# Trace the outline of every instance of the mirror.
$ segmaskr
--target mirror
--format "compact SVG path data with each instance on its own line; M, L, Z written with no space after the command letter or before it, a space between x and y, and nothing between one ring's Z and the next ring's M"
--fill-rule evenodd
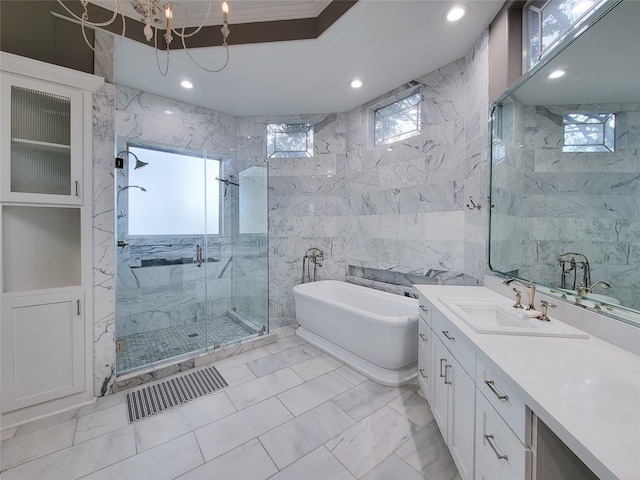
M494 274L531 281L552 295L640 326L640 29L640 1L624 0L606 6L590 26L558 47L558 53L535 67L492 105L491 124L491 159L489 265ZM550 79L549 74L560 68L567 73L560 78Z

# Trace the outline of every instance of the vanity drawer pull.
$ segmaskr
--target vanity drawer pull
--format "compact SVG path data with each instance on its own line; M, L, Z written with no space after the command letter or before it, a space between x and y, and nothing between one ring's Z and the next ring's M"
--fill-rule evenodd
M428 377L426 374L425 376L424 369L419 369L419 371L422 377L424 378L428 378Z
M445 365L445 372L444 379L444 383L448 385L451 385L452 383L449 379L448 374L448 370L451 366L450 363L449 365Z
M496 455L497 458L501 460L507 460L508 462L508 457L505 453L505 455L500 454L497 449L492 440L494 439L494 438L493 434L484 434L484 437L487 441L490 446L493 450Z
M443 330L442 332L445 337L449 340L451 341L455 341L455 337L449 335L449 331L447 330Z
M419 335L422 340L424 341L428 341L428 338L422 333L419 334Z
M447 372L443 373L443 362L447 361L446 360L446 358L441 358L440 361L440 377L443 378L444 378L446 373Z
M421 310L425 312L429 312L429 310L426 306L422 305L419 306Z
M497 397L498 399L503 400L508 400L508 395L504 395L499 393L494 387L495 383L493 380L485 380L484 382L489 388Z

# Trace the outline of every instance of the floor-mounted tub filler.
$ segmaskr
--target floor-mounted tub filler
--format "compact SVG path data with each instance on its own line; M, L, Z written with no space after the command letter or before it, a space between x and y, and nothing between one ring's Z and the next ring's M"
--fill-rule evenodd
M384 385L394 386L403 385L415 379L417 372L418 300L335 280L325 280L297 285L293 288L296 316L299 326L296 333L308 342L347 364L355 370Z

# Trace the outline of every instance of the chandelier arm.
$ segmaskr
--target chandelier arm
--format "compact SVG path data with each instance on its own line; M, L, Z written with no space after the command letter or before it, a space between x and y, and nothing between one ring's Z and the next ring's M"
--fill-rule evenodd
M156 59L157 66L159 71L162 76L166 76L168 74L169 66L169 59L170 49L168 44L167 46L166 55L166 68L163 72L160 62L158 54L157 36L158 28L154 26L154 47Z
M205 18L199 27L198 27L193 31L189 33L185 33L186 24L188 23L188 13L185 12L185 19L184 26L182 27L180 32L173 28L172 29L173 33L175 33L178 37L183 38L188 38L193 36L199 32L204 26L207 20L211 10L212 2L210 2L207 14Z
M203 70L210 73L217 73L225 69L228 65L230 56L228 46L225 41L224 45L226 52L226 60L222 67L218 69L209 69L203 66L196 61L191 55L189 51L186 46L184 38L182 38L182 44L185 52L194 64Z
M119 12L121 12L120 7L119 0L114 0L116 7L113 15L111 19L105 22L96 23L88 21L84 16L87 12L85 6L85 11L83 17L79 17L64 4L62 0L57 0L60 5L74 18L79 21L87 24L94 27L102 27L107 26L114 22Z

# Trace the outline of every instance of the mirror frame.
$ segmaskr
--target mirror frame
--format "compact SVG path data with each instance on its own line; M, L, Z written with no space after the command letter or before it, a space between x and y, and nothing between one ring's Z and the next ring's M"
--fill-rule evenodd
M539 292L552 297L560 301L583 307L590 311L611 317L636 327L640 327L640 311L620 305L614 305L580 296L575 292L567 291L537 282L531 279L509 275L494 269L491 264L491 240L492 234L491 225L492 217L491 213L494 203L492 187L493 179L493 139L494 113L498 105L502 103L526 82L577 40L624 0L610 0L602 5L589 19L587 29L582 22L575 25L565 34L565 38L556 45L555 50L524 74L489 106L488 133L489 157L489 180L488 184L489 194L489 203L490 207L487 222L488 233L487 238L487 267L490 274L496 277L504 279L509 278L516 278L524 282L534 284Z

